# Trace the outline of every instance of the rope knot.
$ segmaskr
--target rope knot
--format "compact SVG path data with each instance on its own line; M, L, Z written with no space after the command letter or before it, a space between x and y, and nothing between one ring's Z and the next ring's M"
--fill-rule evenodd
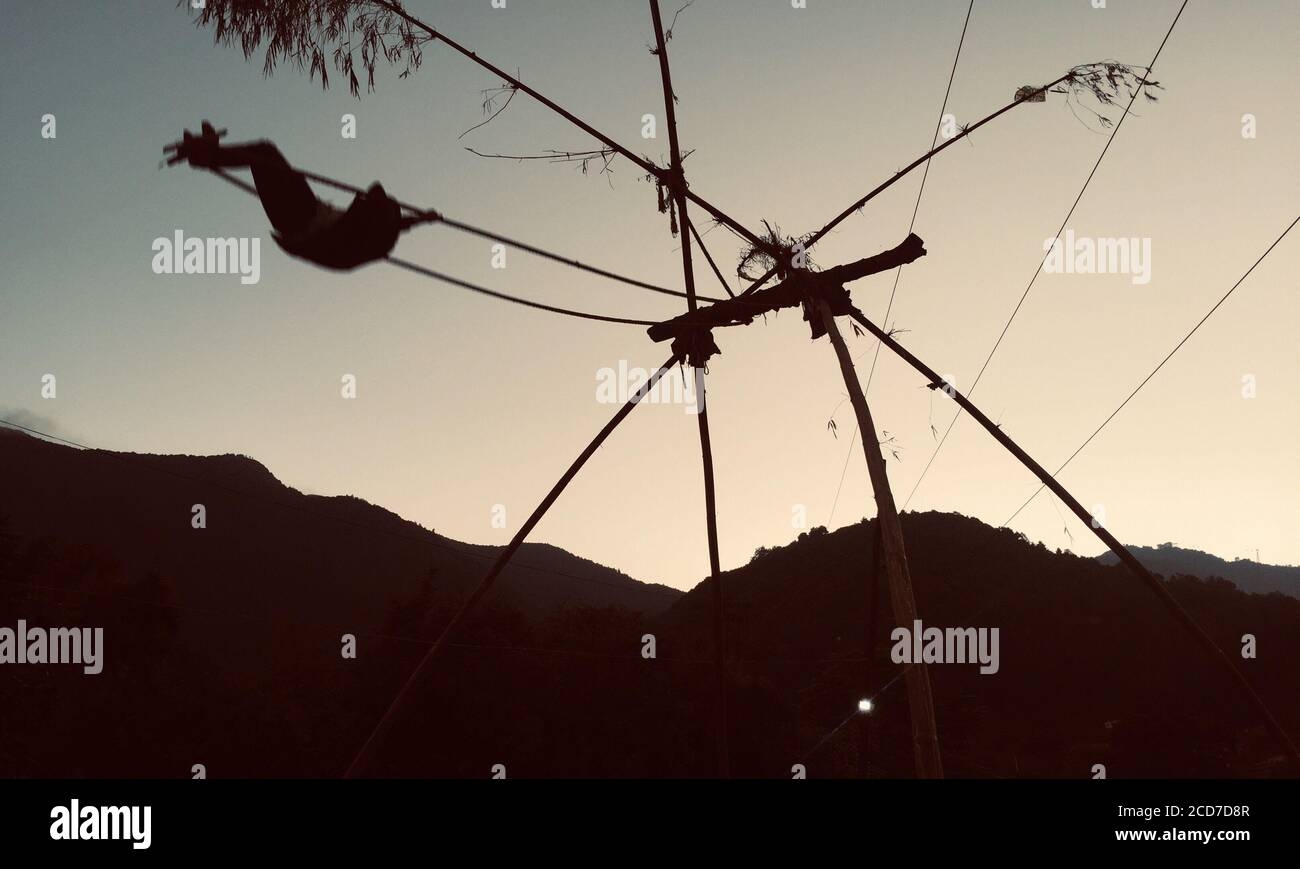
M711 329L700 327L688 327L679 332L671 344L672 351L678 359L695 368L705 369L710 356L722 354L713 338Z
M812 340L827 334L820 308L821 303L826 303L833 316L850 315L854 310L849 292L843 285L823 278L814 273L796 270L797 277L792 276L791 280L799 280L803 298L801 305L804 321L809 323Z

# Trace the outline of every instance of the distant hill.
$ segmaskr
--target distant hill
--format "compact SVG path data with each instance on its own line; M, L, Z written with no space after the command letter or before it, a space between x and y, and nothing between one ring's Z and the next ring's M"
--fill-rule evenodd
M281 485L265 467L246 457L151 456L76 450L0 431L0 625L93 626L104 629L104 672L91 676L72 666L0 665L0 776L189 777L192 764L204 763L209 777L334 777L341 774L496 550L452 541L356 498L308 496ZM1111 777L1284 775L1277 748L1206 652L1183 634L1153 595L1124 569L1030 543L1021 535L955 514L923 513L902 516L919 613L927 626L997 628L1001 636L998 674L981 676L976 665L931 666L944 770L951 777L1089 777L1099 762ZM528 545L511 570L425 671L381 740L366 775L486 778L499 762L511 777L689 777L715 774L715 696L712 587L705 581L686 594L642 583L549 546ZM797 763L812 777L912 776L910 723L902 668L890 660L892 617L885 581L868 609L873 523L864 522L830 533L818 527L723 574L730 760L736 776L788 778ZM1249 632L1260 652L1240 666L1286 728L1300 735L1300 602L1281 595L1248 595L1225 580L1176 576L1166 586L1231 656ZM207 507L207 529L191 528L191 506ZM870 717L854 714L864 695L876 703ZM344 656L345 634L356 639L356 657Z
M412 597L432 575L433 592L457 600L478 582L500 548L456 542L356 497L307 495L284 485L262 464L245 456L152 455L76 449L0 428L0 509L13 533L83 547L132 576L155 572L167 576L177 603L186 607L228 609L232 604L254 613L299 613L302 617L372 628L385 618L394 602ZM619 606L643 613L659 612L681 594L677 589L639 582L622 573L545 544L526 543L494 587L492 599L538 617L564 605ZM194 504L206 508L206 529L191 527Z
M1215 662L1181 630L1155 596L1124 568L1031 544L1021 534L954 513L904 513L902 522L917 605L925 626L1000 628L1002 667L995 676L979 675L971 665L930 667L946 770L956 776L1086 776L1093 763L1106 763L1111 777L1238 775L1277 753ZM792 743L809 748L838 725L860 697L877 695L871 740L842 730L809 763L809 771L827 765L843 774L861 773L861 745L871 745L866 760L879 775L911 775L910 735L905 687L888 655L893 622L887 581L881 578L870 672L863 654L869 633L868 594L874 523L869 521L833 532L815 528L787 546L759 550L749 564L724 574L729 639L738 677L782 700L786 719L795 728ZM1284 597L1246 595L1225 581L1179 577L1167 580L1169 590L1228 653L1235 656L1243 633L1253 633L1269 655L1240 662L1248 677L1293 734L1300 730L1300 603ZM694 657L711 650L711 589L704 582L657 620L667 645Z
M1217 577L1226 579L1244 591L1257 594L1280 593L1300 600L1300 567L1263 564L1248 559L1226 560L1202 551L1178 547L1171 543L1163 543L1156 547L1130 546L1130 550L1150 570L1165 576L1182 574L1206 578ZM1104 564L1115 564L1119 561L1111 552L1097 557Z

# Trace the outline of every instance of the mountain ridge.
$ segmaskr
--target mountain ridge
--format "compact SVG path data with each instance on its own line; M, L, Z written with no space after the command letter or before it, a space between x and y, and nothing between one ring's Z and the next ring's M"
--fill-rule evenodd
M0 433L0 613L35 624L103 627L106 666L93 678L69 668L5 667L0 688L0 775L137 777L185 775L196 760L223 777L330 777L340 775L497 551L449 540L351 496L304 495L269 479L262 465L236 457L156 459L66 448ZM918 614L927 626L1000 631L1000 665L992 675L961 661L929 666L946 774L953 777L1089 777L1099 762L1111 777L1285 775L1274 744L1218 666L1127 569L1029 542L1022 534L955 513L902 514ZM529 544L520 554L532 567L512 566L428 666L393 720L366 775L482 778L499 762L515 777L697 777L716 771L713 580L685 592L644 585L547 544ZM871 605L873 520L829 532L819 526L724 573L725 677L733 774L786 779L797 762L813 777L910 776L913 771L908 704L900 664L891 659L892 608L883 578ZM1173 576L1161 582L1233 658L1248 633L1260 652L1238 664L1286 728L1299 733L1300 602L1280 594L1247 594L1226 580ZM874 702L869 718L847 726L864 696ZM206 504L207 528L191 528L193 504Z
M285 554L293 546L333 553L364 573L360 552L389 552L382 572L390 575L380 601L367 601L364 594L343 594L352 609L365 613L367 623L382 617L388 604L412 595L430 567L439 571L441 592L454 596L468 593L503 547L457 541L356 496L308 494L286 485L257 459L230 453L213 456L167 455L72 448L10 430L0 430L0 506L20 533L45 533L54 528L72 541L113 553L116 540L153 539L151 557L127 552L124 558L135 571L163 570L181 581L186 570L196 570L204 590L180 584L181 601L198 606L214 606L233 596L258 601L258 583L246 581L251 573L269 581L271 570L260 571L229 557L235 552L272 564L286 561ZM547 544L525 543L492 592L493 597L537 616L569 601L595 605L617 604L637 611L656 612L681 592L664 585L640 582L617 570ZM218 583L204 561L236 565L242 579ZM204 505L206 528L193 528L194 507ZM546 584L531 580L539 574L549 575ZM326 558L325 574L336 574ZM322 519L334 528L315 528ZM338 545L345 537L352 549Z
M1272 565L1241 558L1230 561L1204 551L1181 547L1167 541L1154 547L1136 546L1128 547L1143 565L1153 572L1166 576L1179 574L1195 576L1206 579L1217 577L1229 581L1245 592L1255 594L1280 593L1300 600L1300 567L1287 565ZM1114 553L1106 552L1096 557L1101 563L1111 565L1119 562Z

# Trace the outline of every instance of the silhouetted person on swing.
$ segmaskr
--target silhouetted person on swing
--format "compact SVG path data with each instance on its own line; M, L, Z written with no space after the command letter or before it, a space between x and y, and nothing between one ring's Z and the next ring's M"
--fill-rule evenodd
M173 152L168 165L186 160L192 167L210 169L248 167L265 211L275 231L274 240L289 254L331 269L348 270L388 255L402 231L421 221L419 217L403 217L401 208L376 181L365 193L357 195L345 212L315 196L303 174L293 169L275 145L265 140L237 145L221 145L219 133L205 120L198 137L185 130L182 140L166 147L165 152Z

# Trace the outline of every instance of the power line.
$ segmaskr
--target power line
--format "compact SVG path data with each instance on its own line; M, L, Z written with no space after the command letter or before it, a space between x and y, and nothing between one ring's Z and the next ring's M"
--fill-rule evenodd
M1184 0L1147 68L1146 74L1134 89L1129 102L1119 120L1115 125L1104 147L1054 237L1060 237L1099 168L1125 119L1129 116L1133 103L1154 70L1154 66L1188 3ZM984 362L970 388L966 393L968 397L972 395L1041 272L1050 254L1050 249L1044 255ZM904 506L905 511L962 414L960 406L910 492Z
M870 201L934 156L972 134L977 130L1020 105L1038 96L1046 93L1058 85L1072 80L1076 72L1072 69L1065 74L1042 86L1016 95L1012 102L970 125L937 147L917 158L858 199L820 229L811 235L805 243L805 248L809 249L850 216L860 211ZM769 279L777 274L778 266L773 266L766 273L754 280L748 288L740 294L742 298L755 291Z
M802 756L803 761L809 760L813 755L851 720L864 712L853 712L827 733L815 746ZM865 699L873 703L912 668L915 664L907 664L900 669L890 680Z
M995 423L958 390L952 390L953 398L992 436L1023 465L1058 496L1082 522L1091 525L1091 530L1160 600L1173 617L1225 668L1279 744L1294 759L1300 762L1300 751L1236 663L1195 620L1151 571L1146 567L1106 528L1095 521L1093 516L1039 463L1030 456ZM926 379L931 388L937 388L945 382L935 371L899 344L886 332L854 308L849 312L854 321L868 330Z
M1137 386L1052 474L1053 479L1096 437L1199 329L1235 291L1296 225L1300 220L1299 215L1273 242L1250 267L1214 305ZM1041 485L1001 526L1007 526L1046 486Z
M933 152L939 136L951 91L973 7L974 0L970 0L942 103L930 149ZM856 422L849 440L849 446L828 520L828 526L832 523L853 451L855 438L858 430ZM913 231L927 180L931 161L927 157L908 231L909 236ZM883 322L888 329L888 321L903 266L899 265L896 271ZM869 391L881 346L881 342L876 342L875 352L864 389L864 393Z
M839 480L832 506L827 523L828 527L832 522L842 489L848 466L852 456L855 444L855 440L858 433L858 426L855 418L854 427L849 439L849 447Z
M639 165L647 169L659 179L661 183L672 184L681 180L680 169L680 158L674 160L675 165L671 171L671 175L660 168L640 159L620 148L614 143L606 137L569 113L525 86L516 79L511 79L495 67L479 58L472 52L460 46L426 25L413 18L404 12L398 4L387 2L387 0L374 0L377 4L400 16L408 22L419 26L426 30L432 39L442 39L445 43L461 52L471 59L493 72L498 74L517 85L521 89L543 102L546 105L559 113L567 119L576 124L591 134L595 135L612 148L623 153ZM978 409L971 405L962 398L962 407L975 417L997 438L1020 458L1033 468L1049 487L1058 492L1068 496L1064 491L1062 487L1051 478L1047 476L1045 472L1028 458L1023 456L1023 451L1008 442L1010 440L1005 438L997 427L988 420ZM861 207L868 200L897 180L916 166L921 161L919 160L905 169L897 173L894 178L879 186L865 197L859 200L850 209L839 216L820 232L815 235L809 244L813 243L838 222L844 219L851 213ZM1020 103L1052 87L1056 84L1071 78L1075 74L1072 71L1065 76L1039 90L1018 95L1017 99L1010 105L988 117L964 131L963 135L968 135L970 131L979 127L995 118L1004 112L1009 110ZM1158 583L1127 552L1118 542L1109 537L1108 533L1103 531L1099 531L1099 536L1103 536L1103 539L1117 551L1123 555L1129 555L1128 563L1146 579L1150 580L1152 587L1156 589L1159 594L1162 590ZM992 356L996 351L1018 311L1033 284L1033 279L1031 279L1030 285L1026 288L1025 292L1012 315L1003 329L1003 331L989 356L976 379L977 383L987 367ZM886 343L895 352L899 352L901 356L906 351L901 351L898 345L883 331L872 328L871 330L875 333L880 341ZM1283 744L1288 741L1286 736L1268 714L1266 709L1262 707L1262 702L1251 692L1252 696L1268 719L1271 726L1278 734ZM931 382L932 387L938 386L941 381L932 371L925 370L922 365L909 355L908 360L916 367L929 377ZM928 161L929 157L935 152L942 150L961 138L960 135L939 148L933 148L930 154L924 155L922 159ZM665 76L665 88L668 98L668 109L671 114L672 108L672 101L671 88L668 86L666 74ZM1078 515L1086 519L1087 515L1083 508L1071 499L1072 507ZM690 197L698 202L702 206L711 211L720 219L725 219L725 215L719 215L716 210L710 209L708 205L696 197ZM746 232L747 237L759 247L763 246L763 242ZM837 349L840 353L842 360L847 360L847 355L841 342ZM855 318L860 322L870 327L871 324L867 323L860 313L855 311ZM826 319L830 325L832 336L836 336L833 325L833 321L827 312ZM1171 604L1176 614L1180 613L1175 602L1170 597L1166 602ZM1102 157L1104 155L1114 137L1116 131L1112 131L1111 139L1107 141L1106 149L1103 149ZM660 47L661 63L663 60L663 46L664 40L661 36L660 41ZM1185 0L1174 20L1175 25L1186 3ZM1217 646L1214 646L1213 641L1207 637L1203 638L1209 645L1217 650ZM1223 658L1234 671L1237 672L1229 659L1225 655ZM1240 677L1240 673L1237 673L1247 691L1251 690L1248 684ZM1084 183L1085 190L1091 180L1092 176L1090 173L1088 181ZM684 252L688 251L688 241L684 241ZM1137 89L1140 90L1142 85L1146 83L1143 78ZM1155 60L1153 59L1152 66L1147 68L1148 74L1153 67ZM657 15L658 8L656 3L653 7ZM936 448L936 455L942 446L942 442L938 448ZM683 184L682 196L686 197ZM1125 117L1127 116L1129 109L1125 108ZM509 558L509 550L503 557ZM1190 617L1187 617L1191 626L1194 627L1194 623L1190 623ZM931 464L933 461L935 456L933 454L931 458ZM1077 206L1079 199L1076 198L1075 206ZM955 425L957 417L954 417L953 424ZM1121 126L1124 119L1122 116L1120 122ZM1079 198L1084 194L1081 189ZM1042 264L1040 261L1039 272L1042 268ZM1096 172L1097 166L1094 166L1093 172ZM754 285L755 286L762 282L762 279ZM1170 26L1170 33L1173 29L1173 25ZM871 429L870 424L864 427ZM1165 43L1161 42L1161 50ZM1098 167L1102 159L1098 159ZM927 472L930 464L927 464L926 468ZM922 482L918 479L917 486ZM702 427L704 422L702 417L701 421ZM1167 33L1165 39L1168 39L1169 34ZM949 425L949 432L953 426ZM705 482L712 482L710 478ZM1136 90L1133 95L1136 99ZM856 379L853 384L856 388ZM713 559L716 563L716 554ZM716 565L713 572L716 574ZM560 313L570 313L568 312L560 311ZM1071 213L1075 210L1072 206ZM670 123L670 129L674 127ZM1222 657L1222 651L1218 652ZM1158 49L1157 58L1160 52ZM742 231L744 227L739 227ZM1129 105L1131 108L1132 100ZM1069 218L1067 214L1067 223ZM912 492L915 493L915 487ZM911 495L908 496L910 501ZM690 289L688 286L688 294ZM947 436L945 433L945 441ZM1185 613L1181 614L1185 617Z
M973 6L974 0L970 0L943 100L930 149L932 152L938 140L960 57ZM927 158L908 230L909 235L913 232L928 177L931 160ZM882 323L888 328L889 317L903 266L901 265L896 269L895 277ZM876 342L876 347L864 392L869 391L881 346L881 342Z
M837 733L851 720L859 713L853 713L846 717L823 737L816 745L801 757L801 762L806 762L827 742Z

